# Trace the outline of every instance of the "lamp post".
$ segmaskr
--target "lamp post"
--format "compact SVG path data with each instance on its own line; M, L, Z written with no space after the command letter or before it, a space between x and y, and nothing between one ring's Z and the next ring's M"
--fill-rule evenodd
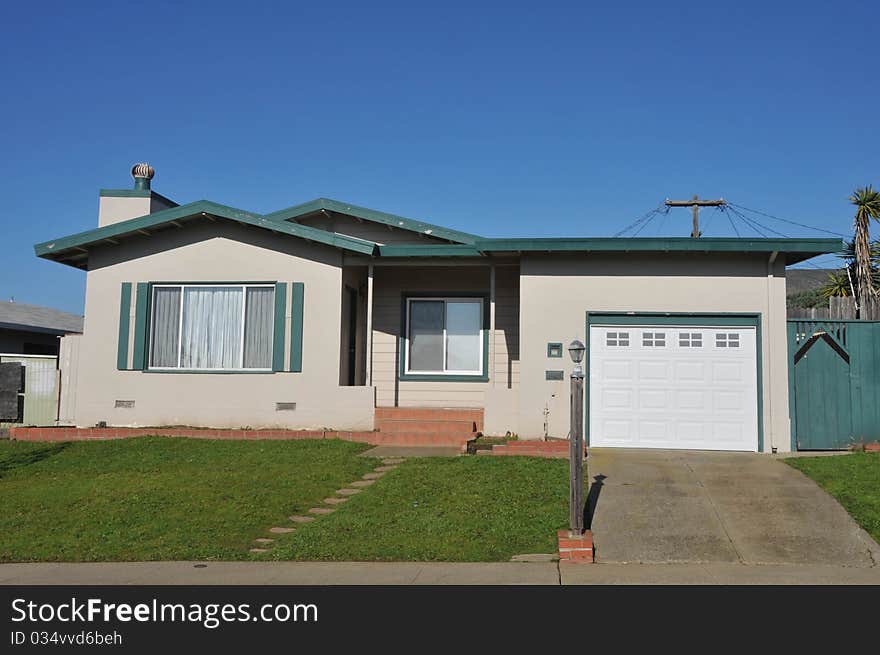
M570 531L573 536L584 534L583 471L584 447L583 425L584 403L583 385L584 381L584 372L581 366L585 352L585 346L580 340L576 339L570 343L568 350L574 365L571 375L571 391L570 440Z

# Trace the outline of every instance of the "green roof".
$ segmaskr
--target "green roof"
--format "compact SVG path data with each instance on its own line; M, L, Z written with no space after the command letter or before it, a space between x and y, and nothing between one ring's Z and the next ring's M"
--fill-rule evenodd
M86 268L88 248L101 245L118 243L118 239L139 235L151 235L150 230L204 217L229 220L269 230L276 233L294 236L361 254L374 255L378 244L360 239L331 233L319 229L292 223L274 221L257 214L204 200L191 203L49 241L34 245L37 256L51 259L82 268Z
M475 235L404 217L354 205L326 198L319 198L309 202L271 213L265 216L268 220L285 221L294 221L309 215L323 211L329 211L355 217L366 221L373 222L461 244L472 244L481 237Z
M817 255L840 252L844 246L842 240L823 238L696 238L682 237L648 238L485 238L324 198L283 210L262 215L203 200L34 245L37 256L87 269L89 248L118 243L120 239L136 236L149 236L155 231L199 219L223 219L253 226L278 234L297 237L365 256L383 258L473 258L496 254L583 252L722 253L783 253L789 265ZM448 240L453 243L400 244L380 245L371 241L339 234L297 223L292 220L323 210L340 213Z

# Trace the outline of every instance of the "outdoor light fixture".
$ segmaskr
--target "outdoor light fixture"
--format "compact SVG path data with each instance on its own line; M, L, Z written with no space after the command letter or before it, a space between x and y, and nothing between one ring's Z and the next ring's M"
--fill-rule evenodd
M574 339L569 345L568 350L571 358L575 365L572 375L574 377L583 377L583 371L580 363L583 361L585 350L585 345L578 339Z

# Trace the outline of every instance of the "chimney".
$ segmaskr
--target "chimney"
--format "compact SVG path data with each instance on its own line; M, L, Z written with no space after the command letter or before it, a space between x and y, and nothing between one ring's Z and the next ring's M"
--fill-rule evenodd
M176 206L174 202L151 190L151 181L155 174L154 170L148 163L136 163L130 171L134 181L133 189L100 189L98 225L101 227L144 216L165 209Z

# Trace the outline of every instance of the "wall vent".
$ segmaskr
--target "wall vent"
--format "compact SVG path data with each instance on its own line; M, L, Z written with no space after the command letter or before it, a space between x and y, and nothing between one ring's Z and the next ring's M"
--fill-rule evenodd
M276 402L276 411L291 411L296 410L296 402Z
M115 408L135 408L135 400L115 400Z

